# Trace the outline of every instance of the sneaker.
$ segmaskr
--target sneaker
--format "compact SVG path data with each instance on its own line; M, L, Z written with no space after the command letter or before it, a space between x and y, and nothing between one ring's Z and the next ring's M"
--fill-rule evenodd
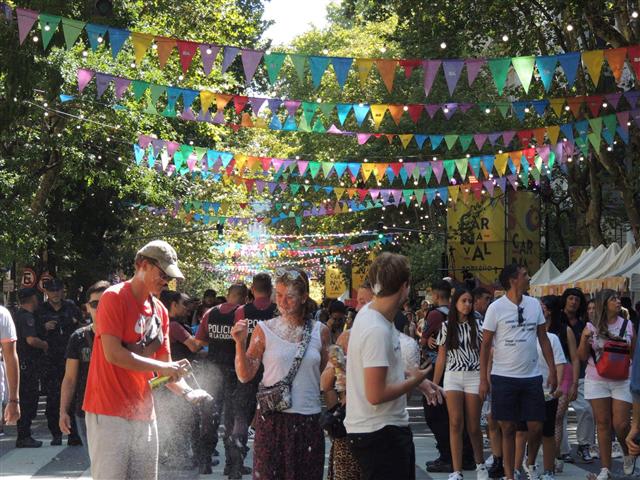
M594 459L599 457L593 455L592 447L588 445L579 445L577 450L577 454L580 459L585 463L593 463Z
M612 478L611 473L608 468L602 468L596 478L596 480L609 480Z
M589 451L592 458L593 459L598 459L600 458L599 453L599 447L596 445L594 445L589 447Z
M494 461L492 465L488 470L489 476L492 479L501 479L504 475L504 471L503 462L501 457L494 457Z
M38 448L42 446L44 442L36 440L31 437L27 437L25 438L16 440L16 448Z
M540 480L540 474L539 474L537 465L533 464L535 465L527 465L525 468L525 472L527 476L526 478L529 480Z
M253 427L249 427L248 432L248 439L250 440L254 440L255 436L255 430Z
M622 458L624 456L619 442L615 441L612 445L611 454L611 458L614 459Z
M556 473L562 473L563 471L564 465L564 461L560 458L556 458L554 467Z
M555 477L553 472L546 471L541 477L540 476L541 480L555 480Z
M84 444L83 443L80 437L76 435L77 436L69 436L67 441L67 445L70 446L81 446Z
M58 446L62 445L62 436L54 436L50 443L50 445L54 446Z
M464 478L462 472L457 471L457 472L450 473L448 477L448 480L464 480Z
M484 462L487 468L490 468L493 464L495 459L492 453Z
M450 473L454 470L451 463L447 463L438 457L435 461L427 462L426 467L427 472L436 473Z
M568 453L560 456L560 457L563 461L563 462L572 464L575 463L575 459L571 456L572 455Z
M635 467L636 457L629 455L625 456L624 455L623 464L623 470L625 475L631 475L634 473Z
M488 470L485 464L481 463L476 465L476 476L477 480L489 480L489 477Z

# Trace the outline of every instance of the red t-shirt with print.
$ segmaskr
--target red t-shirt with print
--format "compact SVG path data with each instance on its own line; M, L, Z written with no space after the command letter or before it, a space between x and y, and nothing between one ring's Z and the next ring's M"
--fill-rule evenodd
M156 299L151 297L140 304L132 292L130 282L124 282L107 289L100 299L95 324L95 341L91 358L83 408L84 412L121 417L130 420L152 420L155 416L151 391L148 381L154 375L150 372L139 372L121 368L107 361L101 341L101 335L111 335L120 339L127 344L134 344L143 341L147 344L155 338L160 338L162 344L151 358L157 358L170 352L169 341L169 321L167 309Z

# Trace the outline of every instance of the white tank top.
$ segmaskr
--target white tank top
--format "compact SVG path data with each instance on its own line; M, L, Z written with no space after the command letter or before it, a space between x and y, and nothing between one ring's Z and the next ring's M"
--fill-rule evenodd
M291 393L292 399L292 407L283 412L308 415L321 413L320 374L320 367L322 342L320 336L320 328L321 322L315 322L310 341L297 373L292 383ZM263 382L265 386L271 386L284 378L291 367L298 347L298 343L292 343L281 338L272 331L264 321L258 322L265 336L265 349L262 360L264 368Z

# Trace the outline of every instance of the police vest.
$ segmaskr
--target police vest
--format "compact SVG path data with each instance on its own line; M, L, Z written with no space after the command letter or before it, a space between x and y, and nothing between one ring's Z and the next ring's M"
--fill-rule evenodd
M264 310L258 309L253 303L249 303L243 306L244 317L247 321L249 334L249 340L252 333L259 320L262 321L269 320L275 317L277 308L276 304L272 303Z
M225 314L221 313L220 308L216 307L212 308L207 315L207 323L208 351L208 359L213 362L234 367L235 351L235 342L231 336L231 329L234 325L235 313L238 307L237 305L232 310Z

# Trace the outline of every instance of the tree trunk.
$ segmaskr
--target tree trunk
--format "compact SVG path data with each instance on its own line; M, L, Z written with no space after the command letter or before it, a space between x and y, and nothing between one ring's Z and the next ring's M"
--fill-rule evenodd
M605 243L601 227L602 201L602 186L598 175L597 160L590 158L589 174L590 195L585 217L585 222L588 230L590 245L596 247Z
M62 163L59 151L55 150L50 152L49 161L49 167L42 176L37 190L31 204L31 215L36 216L45 210L47 198L55 186Z

